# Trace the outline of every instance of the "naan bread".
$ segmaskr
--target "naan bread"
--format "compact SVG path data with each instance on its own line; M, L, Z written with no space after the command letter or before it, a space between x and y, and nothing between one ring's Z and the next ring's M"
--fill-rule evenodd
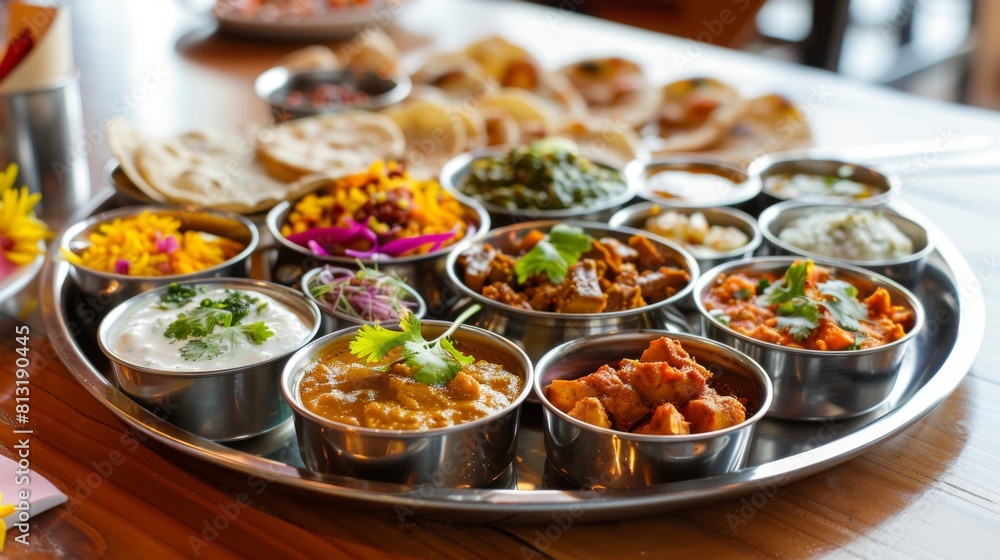
M747 103L745 112L727 136L716 145L712 147L712 151L722 152L745 163L765 153L810 147L813 143L811 130L806 115L788 99L778 94L771 94L752 99Z
M197 205L249 214L266 210L287 198L304 194L305 186L288 184L271 178L254 156L254 150L237 135L213 131L195 131L173 138L156 138L143 134L122 121L114 121L109 130L109 143L126 175L144 193L155 201Z
M620 169L636 158L648 159L648 151L643 147L641 139L633 129L624 125L611 123L606 120L590 119L590 120L566 122L557 135L570 139L578 145L582 155L592 160L616 167Z
M661 93L649 83L641 66L632 61L617 57L586 59L564 67L559 71L581 95L587 106L587 110L595 117L617 121L638 129L655 119L661 104Z
M726 136L745 112L746 104L735 88L712 78L695 78L669 84L662 89L663 101L656 126L656 136L647 138L647 145L653 153L664 153L702 150L715 144Z
M411 174L419 178L429 178L436 177L445 163L455 156L465 151L467 143L465 125L457 110L448 103L428 97L408 99L382 110L383 114L393 120L404 133L406 141L405 155L403 157Z
M507 116L517 124L518 132L518 141L524 143L555 134L557 127L557 115L546 101L531 92L516 88L504 88L484 98L480 102L478 108L482 114L487 115L503 114Z
M259 135L257 152L269 171L277 177L290 181L296 180L310 174L320 174L337 177L365 171L374 160L398 160L404 153L406 141L402 131L392 120L380 114L360 111L354 111L308 117L277 125Z
M336 55L341 64L357 72L364 72L369 71L382 76L392 76L399 72L401 54L396 44L381 27L376 27L367 28L353 39L342 44L336 49Z

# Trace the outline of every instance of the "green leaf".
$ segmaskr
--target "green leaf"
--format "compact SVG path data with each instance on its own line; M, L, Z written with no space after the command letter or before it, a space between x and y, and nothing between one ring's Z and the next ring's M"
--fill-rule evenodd
M380 361L392 350L403 345L407 342L413 340L412 335L406 332L393 331L377 325L364 324L349 345L350 352L362 360L372 363Z
M440 344L428 345L427 343L410 341L404 344L403 355L408 364L416 364L420 367L414 374L414 379L425 384L442 385L450 381L457 374L461 367L450 353L442 348Z
M162 309L177 308L187 304L197 295L198 291L195 286L188 287L180 285L176 283L171 283L168 288L165 294L160 297L160 302L158 307Z
M262 321L258 321L251 324L239 326L240 331L246 340L255 345L259 345L276 334L269 328L267 324Z
M453 379L463 365L474 362L474 358L463 354L456 349L448 337L470 316L482 308L478 304L471 307L461 314L446 332L434 340L429 342L424 339L421 332L421 322L412 312L406 311L399 320L402 331L393 331L377 325L363 325L349 345L352 354L370 363L379 361L395 348L402 348L402 358L405 364L414 370L414 379L425 384L444 385Z
M771 282L765 278L762 278L759 282L756 288L756 293L761 294L771 285Z
M212 334L216 326L229 327L233 321L233 314L228 311L204 307L198 307L189 312L180 314L165 330L164 336L177 340L202 337Z
M857 288L846 282L839 280L830 280L818 286L820 293L834 299L822 301L822 305L830 312L840 327L852 331L859 331L861 327L860 321L868 318L868 308L857 299L858 295Z
M539 242L515 263L515 271L519 283L523 284L530 278L544 272L553 284L559 284L564 280L570 266L576 263L582 254L590 249L593 243L593 238L587 234L580 228L563 224L557 224L550 231L546 238Z
M453 356L455 360L461 364L466 365L472 364L474 361L474 356L467 356L458 351L454 346L450 339L446 338L440 340L440 346L451 355Z
M187 342L180 350L180 354L183 359L189 361L211 360L222 354L227 348L214 339L195 339Z
M710 316L711 316L720 323L726 326L730 326L731 319L722 309L716 309L709 312Z
M739 290L734 293L734 298L738 300L749 300L752 294L749 289L744 288Z
M788 328L790 333L797 340L802 340L809 337L813 329L818 328L820 321L820 317L818 309L813 303L804 303L795 307L792 313L785 315L779 315L777 318L777 326L782 329Z

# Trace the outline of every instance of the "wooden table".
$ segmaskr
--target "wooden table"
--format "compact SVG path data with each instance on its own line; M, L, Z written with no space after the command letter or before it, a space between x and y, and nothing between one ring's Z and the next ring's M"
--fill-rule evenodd
M931 415L901 435L842 465L787 486L750 509L744 498L671 514L599 524L516 526L477 526L392 519L392 512L364 512L271 487L264 490L245 477L200 462L159 445L137 440L54 359L51 346L40 332L32 332L32 466L70 496L68 504L32 519L29 547L8 541L7 558L335 557L623 557L627 558L743 556L797 558L831 554L863 557L984 557L994 550L1000 515L1000 486L995 464L1000 452L1000 355L994 344L1000 329L991 315L983 348L962 386ZM658 82L699 72L739 83L746 93L782 90L808 108L819 145L836 146L919 139L949 139L980 132L1000 138L1000 115L930 102L842 80L832 75L526 5L417 0L398 19L393 34L416 58L432 44L450 48L495 31L532 47L546 65L555 65L583 55L614 52L640 59ZM101 126L106 118L122 115L150 132L175 133L200 125L232 127L264 123L268 112L251 91L252 78L297 45L248 42L212 33L210 19L169 2L149 3L97 0L75 6L74 29L89 142L86 147L96 186L108 152ZM993 240L1000 199L991 175L953 176L943 173L944 151L923 153L908 162L904 198L930 216L962 250L980 281L990 311L1000 311L1000 263ZM0 318L0 438L5 456L13 456L14 330L21 322Z

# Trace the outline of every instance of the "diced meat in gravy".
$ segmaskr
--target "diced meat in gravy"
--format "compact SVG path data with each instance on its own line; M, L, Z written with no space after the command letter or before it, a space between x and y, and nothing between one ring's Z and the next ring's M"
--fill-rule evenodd
M615 424L627 429L650 413L650 408L646 406L637 391L624 383L614 370L605 364L594 373L579 379L579 381L594 389L605 409L614 420Z
M510 306L525 309L531 309L523 293L517 292L511 288L509 284L502 282L497 282L484 287L482 291L482 295L488 298Z
M694 368L677 369L664 362L642 362L635 360L623 360L619 370L619 374L622 380L631 385L641 394L645 403L652 408L667 402L683 403L701 394L706 385L706 377Z
M589 424L605 428L611 428L612 425L607 413L598 399L593 397L588 397L579 401L568 413L568 415Z
M599 313L605 309L607 297L602 293L599 282L598 269L596 262L591 259L583 259L569 268L567 279L556 303L556 311L564 313Z
M600 238L600 243L617 255L622 262L633 262L638 259L638 252L634 249L614 238L608 237Z
M589 258L599 262L606 263L607 268L611 274L617 274L622 264L622 260L620 256L602 243L601 241L594 241L591 246L591 249L581 255L581 259Z
M610 283L605 292L607 299L607 303L605 309L607 312L624 310L637 308L647 305L646 301L643 299L641 289L637 286L624 285L620 283Z
M661 267L657 271L646 271L637 278L637 285L641 288L643 297L648 301L661 301L674 295L690 281L690 277L686 271L677 268Z
M676 407L670 403L665 403L654 410L652 417L649 422L641 425L635 430L635 433L645 434L666 435L682 435L691 433L690 424Z
M498 282L513 283L515 259L495 249L487 244L467 251L460 257L459 261L464 267L464 278L466 285L478 292L482 292L483 287Z
M712 374L688 354L678 340L664 337L650 343L639 360L623 359L617 368L605 364L594 372L574 380L556 380L546 387L545 394L550 403L574 417L595 425L643 434L672 435L709 432L727 428L746 421L748 401L728 395L721 395L708 382Z
M637 252L637 257L634 262L636 263L637 267L651 269L655 269L666 265L668 262L666 258L648 238L638 235L634 235L628 239L628 246Z

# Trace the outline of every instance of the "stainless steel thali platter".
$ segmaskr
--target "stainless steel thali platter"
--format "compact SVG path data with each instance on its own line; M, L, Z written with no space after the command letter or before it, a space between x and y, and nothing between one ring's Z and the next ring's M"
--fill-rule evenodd
M234 444L218 444L187 433L138 405L114 386L112 373L92 338L98 324L93 314L107 311L99 299L81 295L68 279L69 265L51 250L41 275L43 315L48 336L69 370L95 397L126 424L155 440L189 456L276 484L355 506L380 509L388 515L467 522L552 522L552 514L569 513L575 519L589 521L634 517L684 508L743 495L810 476L856 456L905 430L929 413L957 387L969 369L982 341L985 324L985 308L975 275L956 247L930 224L937 248L914 290L925 307L929 323L905 359L896 386L887 401L870 413L843 421L801 422L766 419L758 423L746 468L730 474L621 491L583 491L570 487L546 466L539 406L530 403L522 411L522 428L517 459L505 475L490 488L466 489L403 486L320 474L303 468L295 443L294 429L289 421L268 434ZM77 215L78 219L115 205L113 189L104 189ZM897 203L895 210L907 216L916 214L910 207Z

